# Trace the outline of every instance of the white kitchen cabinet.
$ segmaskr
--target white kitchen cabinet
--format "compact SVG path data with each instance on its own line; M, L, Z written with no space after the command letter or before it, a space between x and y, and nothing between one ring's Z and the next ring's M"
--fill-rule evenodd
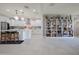
M29 29L24 29L23 32L23 40L31 39L31 30Z

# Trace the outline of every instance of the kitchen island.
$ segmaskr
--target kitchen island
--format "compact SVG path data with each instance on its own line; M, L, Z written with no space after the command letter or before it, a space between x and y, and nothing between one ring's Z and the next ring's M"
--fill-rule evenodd
M22 44L20 43L24 42L23 35L23 30L21 29L11 29L9 30L0 30L0 44Z

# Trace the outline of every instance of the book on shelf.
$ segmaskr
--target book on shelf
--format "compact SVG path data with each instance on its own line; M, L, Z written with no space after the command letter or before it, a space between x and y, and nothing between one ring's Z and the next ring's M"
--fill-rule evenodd
M73 36L72 23L72 21L71 16L67 15L64 16L60 15L54 15L56 16L52 15L51 16L49 15L45 17L46 21L46 29L48 32L47 31L46 35L54 37L55 35L55 37L58 36L70 36L68 35L72 36L71 35Z

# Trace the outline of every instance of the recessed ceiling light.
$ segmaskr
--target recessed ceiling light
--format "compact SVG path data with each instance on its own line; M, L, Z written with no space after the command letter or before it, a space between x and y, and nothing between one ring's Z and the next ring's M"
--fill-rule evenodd
M11 9L7 9L5 10L9 12L10 10Z
M24 8L30 8L28 6L24 6Z
M54 6L56 4L54 3L50 3L49 6Z
M33 9L33 12L36 12L36 9Z
M21 12L23 12L23 10L18 10Z

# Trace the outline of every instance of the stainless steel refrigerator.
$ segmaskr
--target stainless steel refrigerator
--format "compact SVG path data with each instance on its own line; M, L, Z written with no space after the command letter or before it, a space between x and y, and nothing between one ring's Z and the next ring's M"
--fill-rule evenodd
M9 28L9 23L7 22L0 22L0 30L8 30Z

